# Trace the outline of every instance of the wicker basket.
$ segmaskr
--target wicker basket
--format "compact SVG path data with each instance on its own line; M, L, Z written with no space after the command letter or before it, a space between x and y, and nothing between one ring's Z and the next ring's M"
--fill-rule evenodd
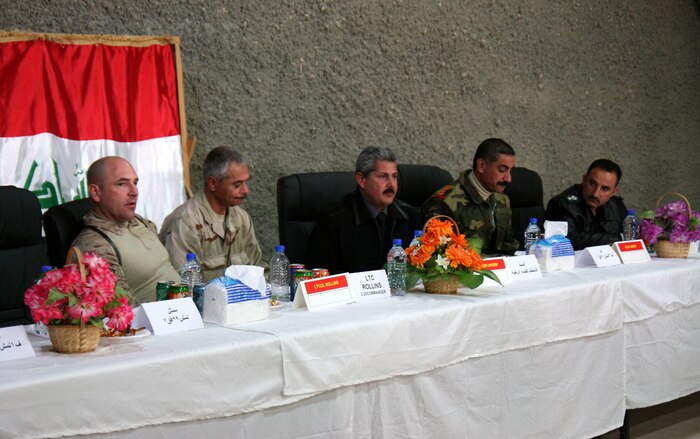
M81 353L94 351L98 346L100 339L100 329L90 324L88 325L82 323L79 325L48 325L49 336L55 351L62 353Z
M428 279L423 279L424 288L426 293L435 294L455 294L460 285L458 278L454 275L446 275L438 278Z
M690 243L674 243L668 240L659 239L654 247L657 257L664 258L687 258L689 253ZM662 199L668 195L675 195L681 198L686 204L688 208L688 216L691 217L692 211L690 203L686 197L679 193L673 192L669 192L659 197L656 203L656 209L658 209Z
M100 339L100 329L92 324L87 325L81 321L80 325L48 325L49 336L55 351L62 353L78 353L94 351L99 343ZM82 282L86 281L86 270L81 251L76 247L71 247L68 252L66 262L68 265L72 260L72 256L75 255L79 268Z
M659 239L656 243L654 247L657 257L664 258L687 258L688 256L690 245L689 243L674 243L668 240Z

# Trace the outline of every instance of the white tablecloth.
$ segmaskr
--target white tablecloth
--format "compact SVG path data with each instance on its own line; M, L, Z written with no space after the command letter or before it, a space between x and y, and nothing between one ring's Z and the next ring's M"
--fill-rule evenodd
M272 312L270 319L230 328L207 326L202 330L151 338L137 343L102 347L90 354L68 355L52 353L47 342L34 337L39 356L0 364L0 437L44 437L111 432L110 437L141 437L166 433L171 437L190 437L193 432L239 431L243 437L342 437L461 437L465 431L481 437L590 437L621 425L627 393L629 407L700 390L700 378L691 367L700 361L698 343L700 260L654 262L603 269L591 268L547 275L542 279L476 290L465 296L432 296L419 293L317 312L286 309Z

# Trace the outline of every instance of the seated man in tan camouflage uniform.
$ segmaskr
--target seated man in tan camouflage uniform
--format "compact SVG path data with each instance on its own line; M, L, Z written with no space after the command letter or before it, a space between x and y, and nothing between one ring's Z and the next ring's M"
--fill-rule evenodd
M500 139L491 138L484 141L479 145L474 157L472 169L461 174L458 179L439 190L421 206L421 213L424 222L436 215L446 215L454 219L458 225L461 232L469 238L480 237L483 243L483 252L489 254L513 254L519 247L518 241L513 238L511 219L510 199L504 193L505 187L511 180L510 172L515 165L515 153L512 147Z
M248 214L239 206L247 196L249 175L248 165L239 153L227 146L220 146L209 152L205 159L203 167L204 188L192 198L177 208L165 219L159 237L168 250L172 264L177 267L182 265L185 261L187 253L196 253L202 269L205 282L222 275L229 265L262 265L262 253L256 238L252 222Z
M138 176L129 162L121 157L104 157L94 162L89 168L87 174L88 188L91 200L91 211L84 216L85 227L72 244L84 251L94 252L106 259L117 278L118 284L129 294L131 306L136 306L143 302L156 301L156 283L160 280L180 281L179 275L170 263L167 252L158 239L155 224L135 213L139 193L137 188Z

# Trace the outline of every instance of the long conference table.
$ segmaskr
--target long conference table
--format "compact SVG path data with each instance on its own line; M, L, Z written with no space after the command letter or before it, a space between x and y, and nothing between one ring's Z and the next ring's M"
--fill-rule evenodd
M625 410L661 403L700 391L700 257L682 260L652 258L652 262L603 268L581 268L505 285L466 290L452 296L416 293L311 312L287 307L272 311L268 319L230 327L207 325L201 330L141 339L132 343L100 345L95 352L75 355L54 353L48 340L30 336L38 356L0 363L0 437L57 437L79 435L114 438L168 437L317 438L377 438L412 437L589 438L622 426Z

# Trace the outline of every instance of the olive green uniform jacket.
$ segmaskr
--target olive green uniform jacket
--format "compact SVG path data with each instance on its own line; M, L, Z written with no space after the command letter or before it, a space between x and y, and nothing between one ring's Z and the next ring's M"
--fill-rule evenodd
M156 283L160 280L165 280L179 282L180 277L170 262L167 251L159 240L154 223L138 215L122 225L97 215L91 211L83 217L86 225L72 244L84 252L93 252L102 257L109 263L111 270L117 278L117 282L125 291L129 297L129 301L132 306L137 306L142 303L156 301Z
M488 254L513 254L519 247L518 241L513 238L512 223L512 213L508 196L501 193L492 193L488 200L483 200L467 177L472 170L468 170L460 175L458 179L439 190L421 206L421 215L424 222L437 215L446 215L455 220L461 233L468 238L480 237L483 243L482 252Z
M262 253L256 237L251 218L240 206L228 207L222 219L212 209L203 191L199 191L189 200L177 208L165 219L160 232L160 239L167 249L173 266L180 267L185 262L187 252L197 253L197 259L201 266L205 282L223 275L226 268L231 265L262 265Z

